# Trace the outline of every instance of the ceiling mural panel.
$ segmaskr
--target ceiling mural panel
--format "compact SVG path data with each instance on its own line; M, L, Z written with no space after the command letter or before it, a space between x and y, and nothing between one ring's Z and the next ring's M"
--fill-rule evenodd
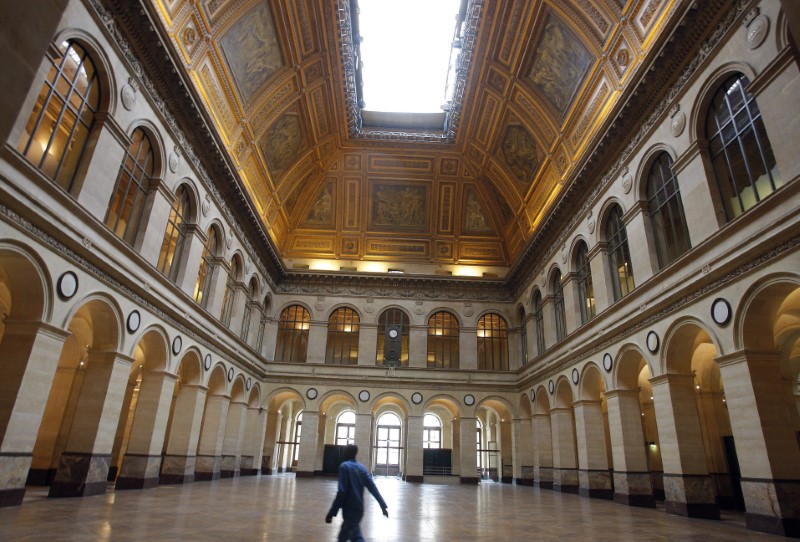
M336 183L334 178L326 181L308 213L305 222L303 226L307 228L326 229L335 229L336 207Z
M292 112L287 112L272 125L260 141L260 147L272 175L275 179L283 172L288 169L290 165L296 161L303 146L303 132L302 121L299 114Z
M268 2L259 2L255 8L247 13L221 37L221 47L243 100L248 103L256 92L276 70L284 66L284 61L276 33Z
M581 42L560 19L550 13L544 28L528 77L533 87L544 95L561 116L565 114L580 84L584 78L593 60L593 56Z
M523 126L515 124L509 124L500 144L501 155L506 165L518 181L526 183L532 179L542 162L543 154L535 139Z
M369 222L368 227L370 231L388 230L425 232L429 231L430 183L407 182L392 180L372 180L369 185Z
M470 187L464 191L465 195L464 197L465 201L463 217L462 233L468 235L480 235L493 234L494 232L486 215L484 212L483 207L474 188Z

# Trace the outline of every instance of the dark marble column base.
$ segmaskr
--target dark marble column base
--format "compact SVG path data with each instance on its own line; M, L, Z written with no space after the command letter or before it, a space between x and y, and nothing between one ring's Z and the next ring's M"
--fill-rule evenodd
M90 454L65 452L61 456L56 476L51 485L48 496L57 498L66 497L78 497L105 494L107 489L107 477L111 458L110 454Z
M770 533L792 538L800 538L800 518L780 518L773 516L745 513L745 519L747 528L752 530Z
M240 475L240 471L236 470L221 470L220 473L220 477L224 479L237 477Z
M516 478L515 481L516 485L527 486L532 486L534 485L534 481L533 479L521 478Z
M240 470L240 476L255 476L259 473L259 469L257 468L243 468L241 469Z
M138 478L119 476L115 484L115 490L148 489L159 486L159 477L151 478Z
M25 493L25 487L20 488L4 489L0 490L0 507L18 506L22 503Z
M713 484L710 476L706 475L671 474L665 473L663 477L666 497L665 504L665 512L688 517L708 519L720 519L719 507L715 500Z
M159 485L180 485L192 483L195 479L195 473L187 474L182 474L162 473L159 477Z
M220 472L195 472L195 481L211 481L216 480L220 478Z
M554 483L551 481L540 481L536 480L534 484L536 488L537 487L541 489L545 489L552 490L554 489Z
M692 518L711 519L720 520L720 515L719 506L715 503L685 503L677 501L665 501L665 512Z
M463 484L473 485L477 485L480 481L478 477L460 477L460 483Z
M742 478L741 483L747 510L745 515L747 527L751 529L800 539L800 480L787 480L765 479Z
M297 478L313 478L316 474L312 471L296 471L296 474L295 472Z
M611 500L614 498L614 493L612 489L602 488L585 488L581 487L579 490L579 494L583 497L594 498L598 499Z
M26 485L41 486L49 486L55 478L57 470L53 468L43 469L35 468L29 470L27 477Z
M273 469L266 467L262 467L261 470L261 474L264 475L272 475L273 473Z
M617 503L635 507L654 508L656 507L655 496L651 494L634 494L632 495L614 492L613 496L613 500Z
M405 476L405 480L406 482L417 483L423 483L424 479L424 477L420 475L407 475Z
M153 455L135 454L129 453L124 456L121 469L116 479L115 488L120 490L139 489L148 489L158 486L159 476L159 471L162 466L162 455Z

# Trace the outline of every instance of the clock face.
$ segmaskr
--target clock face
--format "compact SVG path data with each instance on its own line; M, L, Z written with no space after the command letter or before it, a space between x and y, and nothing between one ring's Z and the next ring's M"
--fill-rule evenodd
M395 339L398 335L398 333L396 329L390 329L388 333L390 338Z

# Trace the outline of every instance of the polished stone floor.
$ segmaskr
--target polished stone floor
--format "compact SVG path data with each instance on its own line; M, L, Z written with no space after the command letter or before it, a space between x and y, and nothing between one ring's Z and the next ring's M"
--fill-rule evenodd
M5 542L21 540L144 541L150 542L167 540L236 542L240 540L335 541L340 519L328 526L323 520L337 488L334 478L297 479L292 475L250 477L128 491L109 491L106 495L71 499L47 499L46 488L29 487L22 506L0 509L0 540ZM745 530L743 516L724 514L721 521L699 520L667 515L662 508L640 509L598 500L527 487L489 483L473 486L453 484L410 484L390 478L376 478L377 485L389 505L390 518L384 518L371 496L362 525L366 539L372 541L615 541L777 541L783 538Z

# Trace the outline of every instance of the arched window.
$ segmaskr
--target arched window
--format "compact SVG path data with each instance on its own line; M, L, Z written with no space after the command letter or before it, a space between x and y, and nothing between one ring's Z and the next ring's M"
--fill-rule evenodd
M585 324L596 315L595 299L587 246L585 242L580 242L576 251L576 258L575 262L577 279L578 295L581 317L581 323Z
M204 308L207 308L212 283L212 279L216 264L215 260L218 244L216 229L212 226L208 231L207 239L202 253L200 267L195 287L194 300Z
M400 308L390 308L383 312L379 318L376 361L377 365L400 366L408 366L409 318Z
M427 368L440 368L455 369L459 367L459 334L458 321L451 313L444 311L435 312L429 319L428 324L427 359Z
M224 326L229 327L231 322L236 293L236 282L240 274L240 267L238 258L234 257L231 261L229 271L226 282L225 292L222 305L222 310L220 320Z
M537 355L542 355L545 351L544 329L542 303L542 297L540 291L536 290L533 300L534 321L535 321L536 334Z
M708 140L710 156L727 220L731 220L744 212L783 185L782 179L755 98L745 89L750 82L743 74L735 74L723 83L711 101L706 120L706 136Z
M432 414L425 414L423 421L423 448L440 449L442 442L442 424L439 418Z
M528 361L528 356L526 320L526 314L524 309L521 305L518 309L517 316L520 333L520 351L521 361L520 366L525 365Z
M328 324L326 359L326 364L354 365L358 364L358 349L360 320L358 314L351 308L342 307L331 313Z
M561 274L560 270L556 269L551 276L551 288L553 295L553 308L556 331L556 340L560 342L566 335L566 323L563 287L561 280Z
M659 268L664 268L692 247L691 246L678 183L672 169L672 161L669 153L661 152L651 166L647 182L648 212L650 219L659 266Z
M186 221L191 211L189 194L185 186L180 186L172 206L161 249L158 262L158 269L174 283L177 279L180 261L185 247L188 234L188 225Z
M77 169L93 126L100 100L100 87L94 63L84 49L74 41L65 41L56 47L50 47L47 54L50 65L47 78L41 90L17 147L18 151L32 164L66 190L71 191Z
M633 271L625 226L622 221L622 213L620 207L615 205L610 212L606 224L606 233L608 240L608 255L612 278L612 284L615 302L633 290L634 284Z
M242 341L247 342L249 334L252 312L257 309L254 305L254 300L257 290L257 282L255 278L252 278L250 282L249 288L245 291L246 299L245 307L243 317L242 326L240 334Z
M499 315L494 313L489 313L479 319L477 329L477 347L478 369L483 370L508 370L508 357L507 328L505 320Z
M307 309L299 305L293 305L284 309L281 314L278 329L278 340L275 357L275 361L292 362L305 362L307 354L308 336L310 324L310 315Z
M150 139L140 127L133 131L130 145L122 162L106 219L105 224L128 244L133 245L136 238L148 193L150 189L150 182L154 174L154 154Z
M260 323L258 333L256 349L260 355L263 351L263 342L265 334L268 317L268 311L270 303L269 297L268 296L264 298L263 303L260 308Z
M344 445L355 444L356 414L352 411L345 411L340 414L337 419L335 433L336 436L335 445Z
M395 476L399 474L401 449L401 420L397 415L391 412L385 412L379 417L377 422L375 460L375 470L376 474L388 476Z

